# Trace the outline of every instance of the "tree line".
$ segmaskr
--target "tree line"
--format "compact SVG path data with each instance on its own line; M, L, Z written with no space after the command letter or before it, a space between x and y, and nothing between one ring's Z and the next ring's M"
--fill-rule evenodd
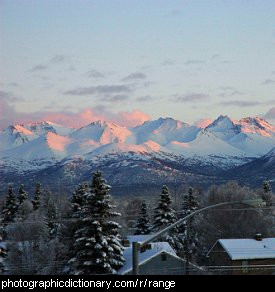
M34 193L30 199L22 184L16 193L13 187L9 186L2 208L0 219L0 273L11 274L112 274L117 272L124 264L122 240L123 236L132 234L141 235L152 234L168 226L204 206L225 201L262 198L266 201L267 207L260 210L252 210L233 207L220 208L191 218L162 237L158 241L168 241L179 256L185 259L186 263L205 264L205 254L218 238L242 237L253 236L255 232L260 232L267 236L274 235L274 216L272 206L273 193L269 183L265 181L261 189L255 191L248 188L240 186L234 181L221 186L213 186L204 194L190 187L186 189L180 201L175 205L172 195L167 186L163 186L157 201L152 204L152 198L136 199L130 199L125 203L120 200L116 200L117 208L110 194L111 187L106 182L101 173L97 171L93 175L91 183L82 183L77 186L70 198L65 197L56 197L37 183ZM131 203L133 212L134 224L130 224L133 220L127 216Z

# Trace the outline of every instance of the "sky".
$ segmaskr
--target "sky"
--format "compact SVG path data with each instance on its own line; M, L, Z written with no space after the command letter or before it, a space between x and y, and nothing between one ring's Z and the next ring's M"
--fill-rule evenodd
M98 0L0 0L0 129L12 123L42 120L48 120L73 126L79 126L98 119L110 120L123 125L134 126L147 120L162 117L170 117L186 122L193 123L203 118L214 119L222 114L238 119L248 116L260 116L275 124L275 0Z

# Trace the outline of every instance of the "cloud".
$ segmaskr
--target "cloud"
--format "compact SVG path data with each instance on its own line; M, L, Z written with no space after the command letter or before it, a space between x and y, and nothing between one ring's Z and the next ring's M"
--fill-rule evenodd
M79 127L84 126L92 122L100 120L104 120L113 122L118 124L122 126L128 126L133 127L141 124L150 119L150 116L143 112L137 109L130 112L124 111L116 113L106 109L104 106L100 106L93 108L85 108L75 112L69 110L55 111L46 110L34 112L26 113L18 111L16 109L8 100L5 95L2 97L0 97L0 130L5 128L9 125L14 124L20 124L32 122L49 121L66 126L73 127Z
M114 102L125 101L129 99L129 96L127 95L116 95L112 96L109 96L102 99L101 100L109 102Z
M232 101L225 101L218 104L224 106L228 106L245 107L251 107L256 106L261 104L260 102L254 101L235 100L230 100Z
M30 69L30 72L34 72L43 71L47 69L48 67L44 65L38 64L40 65L37 65L35 66Z
M64 125L74 127L79 127L84 126L92 122L100 120L104 120L113 122L118 124L122 126L126 126L131 127L139 125L146 121L150 119L150 116L143 112L137 109L130 112L121 112L115 113L105 110L104 108L100 111L96 109L91 108L87 108L80 111L76 113L69 112L51 113L46 114L39 120L46 120L50 121Z
M266 79L263 83L262 81L262 85L266 85L275 84L275 80L271 79Z
M153 99L150 95L145 95L147 96L143 96L136 98L136 101L141 102L145 102L149 101Z
M170 15L173 16L178 16L182 14L182 10L178 9L174 9L170 11Z
M132 91L130 87L125 85L102 85L98 86L82 87L81 87L70 90L64 92L65 95L70 95L81 96L86 95L103 94L112 94L129 93Z
M49 61L52 63L62 63L66 61L67 57L65 55L59 54L57 55L56 55Z
M172 101L177 102L202 102L210 99L210 96L206 94L198 93L190 93L192 94L180 95L175 95Z
M8 82L10 83L2 84L9 87L20 87L20 85L16 82Z
M220 55L218 54L213 54L211 57L212 61L213 60L220 58Z
M96 70L88 70L90 71L86 72L86 76L88 76L88 77L97 79L101 78L105 78L105 75L102 73Z
M166 59L160 64L163 66L168 66L173 65L176 63L172 60L170 59Z
M273 121L271 122L275 122L275 107L272 107L264 116L264 118Z
M226 90L226 91L220 94L219 96L224 97L231 97L237 95L244 95L244 93L238 90Z
M262 105L271 105L275 104L275 100L261 101L255 101L237 100L228 100L230 101L226 101L219 103L219 105L226 106L244 107L250 107Z
M205 62L201 60L189 60L183 63L186 65L195 65L202 64Z
M121 81L133 81L144 80L146 79L146 75L144 73L140 72L136 72L132 73L122 79Z
M145 122L146 121L150 120L150 116L145 113L141 111L136 109L131 112L122 112L118 113L116 119L115 119L118 124L122 125L126 125L132 127L139 125Z
M0 90L0 99L3 100L11 102L13 102L21 100L23 100L19 98L12 93L11 92L3 91Z
M213 119L207 118L203 118L205 119L201 119L195 122L194 125L195 126L200 128L204 128L203 129L210 125L213 121Z

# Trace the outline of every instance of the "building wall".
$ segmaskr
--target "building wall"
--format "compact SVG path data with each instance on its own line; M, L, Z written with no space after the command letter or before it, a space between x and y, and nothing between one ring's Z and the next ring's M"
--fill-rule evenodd
M234 275L270 275L275 274L275 263L275 259L268 259L266 260L259 260L239 261L233 261L233 266L238 268L231 273ZM274 266L274 267L253 267L256 266L264 266L262 265ZM241 268L246 265L248 266L248 268ZM253 266L251 267L249 269L249 266Z
M209 270L213 272L213 274L231 274L230 267L231 269L232 263L232 262L230 258L222 246L218 243L217 243L212 250L209 255L208 262ZM229 267L229 269L219 268L217 267Z
M273 265L275 266L275 259L261 260L247 260L249 261L244 260L232 261L222 246L218 242L212 250L209 255L208 261L209 271L212 271L213 274L221 274L244 275L270 275L275 273L275 267L271 268L265 268L267 269L254 267L249 268L249 266ZM228 267L228 271L224 268L212 268L216 266L217 267L219 266Z
M142 275L174 275L176 274L181 275L185 274L185 262L182 260L172 256L166 253L162 253L149 260L143 264L139 266L139 274ZM131 271L126 274L131 274L132 272Z

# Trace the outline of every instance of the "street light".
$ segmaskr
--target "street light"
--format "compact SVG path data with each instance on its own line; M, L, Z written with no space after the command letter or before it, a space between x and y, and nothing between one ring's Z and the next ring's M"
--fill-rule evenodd
M256 208L265 206L267 204L261 199L256 199L254 200L245 200L237 201L225 202L213 205L208 206L198 210L190 214L167 227L165 228L153 235L148 239L142 242L132 242L132 271L133 275L138 275L139 273L139 251L140 249L169 231L175 227L183 223L188 219L193 216L204 211L226 205L232 205L237 204L246 205L253 208Z

